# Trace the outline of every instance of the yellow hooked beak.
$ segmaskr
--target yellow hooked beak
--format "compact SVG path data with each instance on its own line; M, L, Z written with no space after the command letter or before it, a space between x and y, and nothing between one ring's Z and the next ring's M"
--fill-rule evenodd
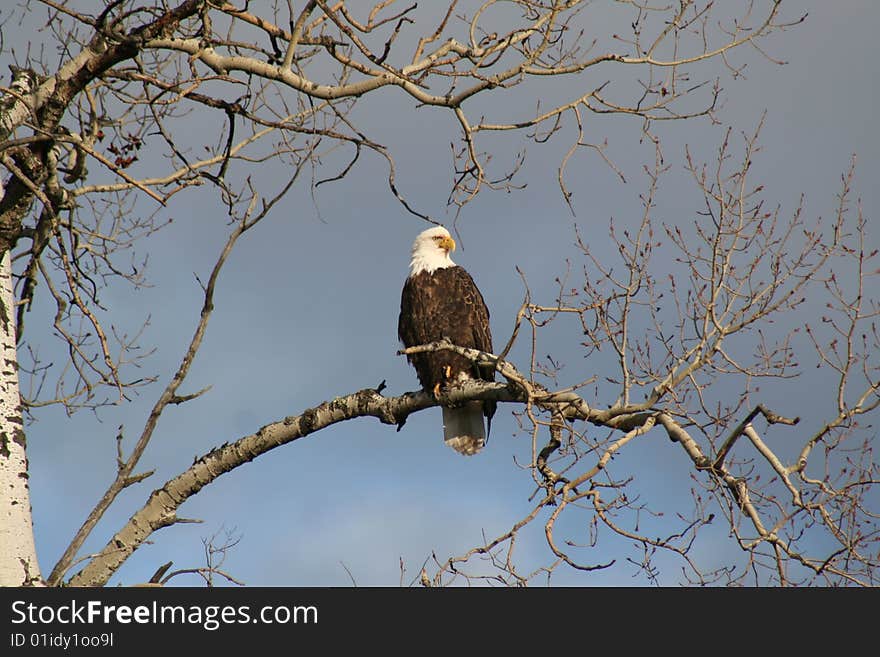
M440 239L439 244L440 247L448 252L453 252L456 248L456 244L454 240L451 236L445 236Z

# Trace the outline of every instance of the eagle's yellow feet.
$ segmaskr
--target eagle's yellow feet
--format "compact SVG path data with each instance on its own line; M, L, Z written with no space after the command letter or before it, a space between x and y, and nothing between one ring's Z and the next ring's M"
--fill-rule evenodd
M441 385L438 381L433 388L432 392L435 399L438 399L440 395L440 389Z

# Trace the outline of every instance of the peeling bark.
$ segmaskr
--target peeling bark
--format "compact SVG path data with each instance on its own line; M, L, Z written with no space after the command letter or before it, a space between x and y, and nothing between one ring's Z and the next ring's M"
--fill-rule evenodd
M28 466L19 391L10 253L6 251L0 262L0 489L3 493L0 497L0 586L19 586L34 585L42 582L35 546L29 497Z

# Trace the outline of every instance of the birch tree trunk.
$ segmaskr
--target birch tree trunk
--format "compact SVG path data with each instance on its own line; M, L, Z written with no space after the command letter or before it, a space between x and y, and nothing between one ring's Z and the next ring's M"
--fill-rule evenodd
M2 358L0 365L0 492L0 582L2 586L34 585L42 581L36 554L29 497L28 466L19 391L13 287L10 254L7 249L0 262L0 354Z

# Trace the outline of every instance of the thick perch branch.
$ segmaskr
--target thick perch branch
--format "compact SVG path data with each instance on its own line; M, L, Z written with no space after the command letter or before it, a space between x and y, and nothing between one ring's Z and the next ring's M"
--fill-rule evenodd
M100 553L69 581L72 586L103 586L120 565L156 530L180 522L176 511L182 503L223 474L273 449L309 435L336 423L360 417L372 416L387 424L398 424L411 413L438 405L432 394L424 391L406 393L398 397L383 397L380 388L366 389L325 402L296 416L286 417L232 443L226 443L196 460L191 467L153 492L146 503L110 541ZM449 391L440 398L446 403L477 399L495 399L499 401L514 401L518 398L504 384L476 383Z

